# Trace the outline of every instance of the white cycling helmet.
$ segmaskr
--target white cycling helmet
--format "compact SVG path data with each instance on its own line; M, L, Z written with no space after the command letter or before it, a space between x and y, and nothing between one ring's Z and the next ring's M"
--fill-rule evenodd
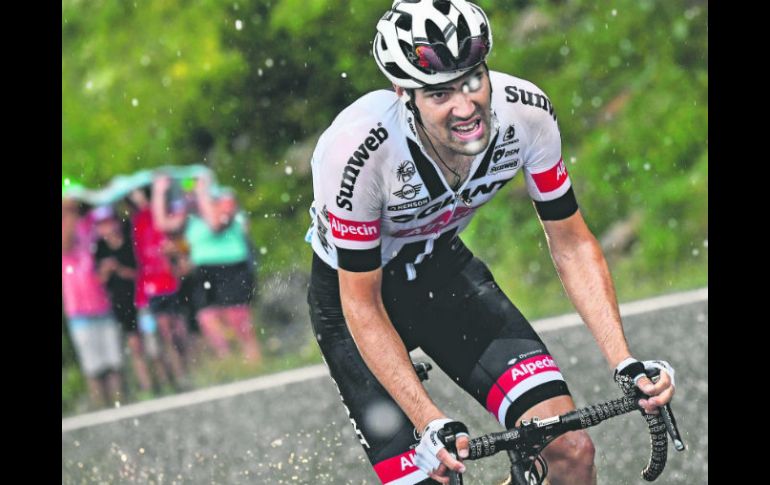
M452 81L484 62L492 47L491 29L487 17L479 7L464 0L395 0L392 6L379 21L373 45L373 54L380 69L393 84L408 89L413 89Z

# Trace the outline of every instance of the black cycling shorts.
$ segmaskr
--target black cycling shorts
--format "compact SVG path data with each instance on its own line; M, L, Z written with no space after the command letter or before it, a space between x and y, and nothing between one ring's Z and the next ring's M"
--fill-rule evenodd
M419 347L460 386L508 428L529 408L547 399L570 393L558 367L541 340L528 322L500 289L485 264L473 256L456 236L437 243L433 256L418 266L418 280L408 282L398 257L383 269L383 302L393 324L409 351ZM341 307L337 272L314 254L308 297L311 320L317 341L346 408L357 436L382 483L412 484L424 481L428 477L414 465L412 448L419 440L412 424L366 366L347 328Z

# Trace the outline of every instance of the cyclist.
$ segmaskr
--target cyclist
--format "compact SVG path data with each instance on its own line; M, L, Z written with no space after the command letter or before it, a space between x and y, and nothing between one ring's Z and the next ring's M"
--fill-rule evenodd
M381 482L396 484L447 482L446 469L465 471L461 459L467 455L467 427L445 415L430 399L413 369L408 351L420 346L450 377L508 428L531 416L553 416L575 408L555 359L527 321L496 284L490 271L457 237L475 213L521 170L546 235L553 261L568 296L591 331L610 367L639 377L638 384L651 398L640 403L650 413L673 397L673 372L668 365L633 360L625 339L612 281L601 249L582 218L561 153L560 135L551 100L532 82L488 69L486 59L493 44L488 18L478 6L464 0L397 0L378 22L372 50L377 64L395 89L369 92L342 111L320 138L311 159L315 198L310 210L313 221L306 237L314 251L308 299L314 333L357 435ZM554 441L544 452L552 483L596 483L593 445L586 432L571 432ZM435 433L445 426L457 435L459 461L449 454ZM642 375L645 365L667 368L655 385Z

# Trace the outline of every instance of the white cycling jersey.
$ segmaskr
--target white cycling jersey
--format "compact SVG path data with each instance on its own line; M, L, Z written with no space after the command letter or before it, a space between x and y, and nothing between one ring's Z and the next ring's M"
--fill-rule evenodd
M562 219L574 213L577 207L565 165L562 159L560 135L552 103L532 82L490 70L492 89L492 131L488 147L475 157L467 178L458 190L452 190L435 161L429 157L416 131L414 116L393 91L381 90L364 95L340 113L319 139L312 158L314 200L310 210L313 221L306 238L320 258L332 267L355 271L368 271L385 265L407 245L419 243L420 250L413 259L404 264L409 279L415 279L420 263L433 251L433 242L449 231L461 232L469 223L476 210L489 200L522 169L529 193L542 219Z

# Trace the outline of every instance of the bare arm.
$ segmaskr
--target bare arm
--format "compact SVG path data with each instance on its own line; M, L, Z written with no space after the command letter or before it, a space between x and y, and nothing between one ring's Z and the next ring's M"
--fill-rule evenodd
M126 279L135 279L136 275L136 272L135 268L118 264L116 272L121 278Z
M432 401L419 380L413 368L411 359L400 337L394 328L384 307L381 297L382 270L378 269L370 272L350 272L339 269L340 293L344 315L353 338L366 364L378 380L394 399L419 431L423 430L428 423L434 419L445 417Z
M177 233L182 229L186 221L186 212L173 214L169 214L166 202L166 193L168 190L170 182L170 178L166 176L162 176L155 179L151 197L151 205L153 224L157 230L166 233Z
M111 275L115 270L117 264L114 258L106 258L99 261L97 269L98 273L99 280L103 283L107 283Z
M598 242L588 228L579 211L562 221L542 221L552 258L565 290L576 309L592 333L611 368L615 368L620 362L631 356L624 334L615 291L606 260ZM664 372L658 382L654 384L644 376L637 385L652 398L639 401L647 412L656 412L656 407L666 404L673 397L674 389L668 375Z
M574 214L566 219L555 221L542 221L552 258L565 290L576 309L592 333L611 368L631 356L624 334L614 287L607 264L598 242L585 223L579 210Z

